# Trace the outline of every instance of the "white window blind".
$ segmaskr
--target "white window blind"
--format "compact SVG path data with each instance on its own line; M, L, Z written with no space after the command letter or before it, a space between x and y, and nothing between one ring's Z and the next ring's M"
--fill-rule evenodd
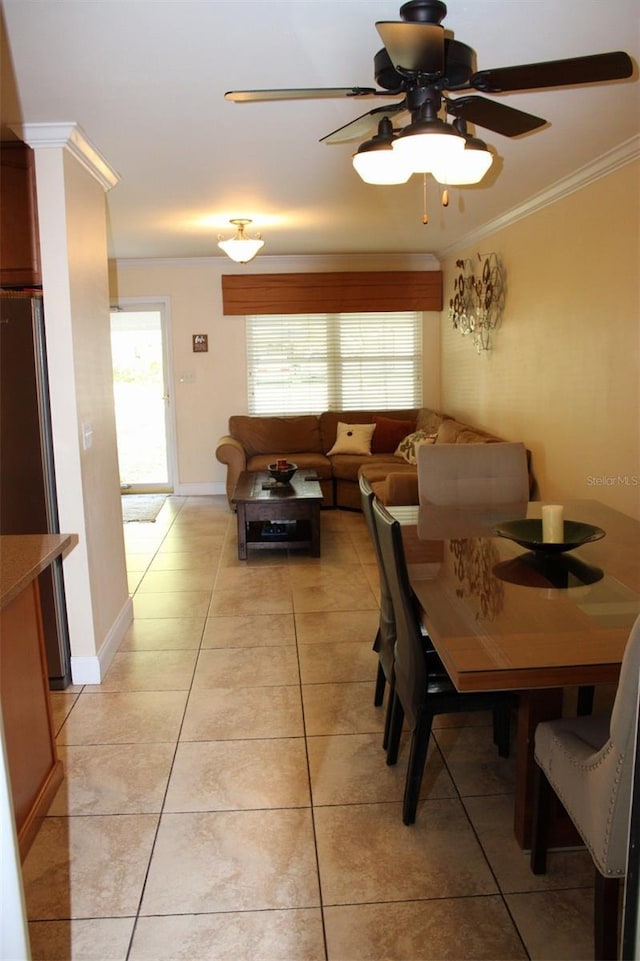
M422 312L398 312L292 315L264 315L247 317L248 410L252 414L316 413L327 410L370 409L374 410L419 407L422 401Z

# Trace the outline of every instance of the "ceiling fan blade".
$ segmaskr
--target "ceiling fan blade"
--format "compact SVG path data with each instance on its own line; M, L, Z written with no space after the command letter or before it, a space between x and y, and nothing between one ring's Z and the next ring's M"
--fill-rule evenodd
M471 77L470 85L479 90L493 93L579 84L595 83L628 78L633 74L633 64L629 56L623 52L610 52L588 56L480 71Z
M395 117L406 110L406 100L398 104L376 108L361 116L321 138L320 142L333 144L366 139L371 132L375 132L380 121L384 117Z
M229 91L224 94L225 99L238 103L287 100L337 98L345 97L364 98L382 95L388 96L387 91L379 91L374 88L354 87L317 88L277 89Z
M545 124L545 120L536 116L489 99L477 96L466 96L446 101L446 108L448 113L508 137L514 137L531 131Z
M442 75L444 67L444 29L440 24L381 21L376 23L376 27L392 62L396 70L402 73L412 73L416 72L433 77Z

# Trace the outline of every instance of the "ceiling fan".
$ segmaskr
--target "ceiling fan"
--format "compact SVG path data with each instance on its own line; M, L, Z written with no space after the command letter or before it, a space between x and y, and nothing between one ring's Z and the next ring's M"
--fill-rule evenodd
M467 121L507 137L517 137L545 125L546 120L495 100L464 91L477 91L488 94L605 82L631 77L635 66L626 52L610 52L559 60L474 71L475 50L452 37L441 24L448 10L443 0L409 0L400 7L400 21L379 21L375 24L384 46L374 57L374 75L378 87L341 87L228 91L224 98L237 103L350 97L356 99L383 98L397 102L374 108L320 139L329 145L359 139L378 129L372 138L359 146L353 163L363 179L371 183L403 183L413 172L430 172L442 183L478 183L494 159L485 143L467 132ZM454 153L468 162L457 174L452 165ZM410 118L409 124L394 128L394 124ZM427 160L424 152L428 141L431 147ZM433 146L446 148L434 154ZM446 123L446 115L453 117L453 123ZM369 178L366 174L368 168L374 171Z

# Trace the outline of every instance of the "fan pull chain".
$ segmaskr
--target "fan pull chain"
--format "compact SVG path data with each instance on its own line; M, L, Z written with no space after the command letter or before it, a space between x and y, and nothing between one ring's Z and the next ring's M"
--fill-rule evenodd
M427 174L423 172L423 210L422 221L423 225L427 225L429 221L427 210Z

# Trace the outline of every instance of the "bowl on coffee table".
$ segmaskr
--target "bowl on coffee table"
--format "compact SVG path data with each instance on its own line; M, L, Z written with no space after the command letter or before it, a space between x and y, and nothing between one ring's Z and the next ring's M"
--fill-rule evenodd
M296 464L283 460L279 460L276 462L268 465L268 471L271 477L275 480L276 484L284 486L289 484L293 476L298 469Z

